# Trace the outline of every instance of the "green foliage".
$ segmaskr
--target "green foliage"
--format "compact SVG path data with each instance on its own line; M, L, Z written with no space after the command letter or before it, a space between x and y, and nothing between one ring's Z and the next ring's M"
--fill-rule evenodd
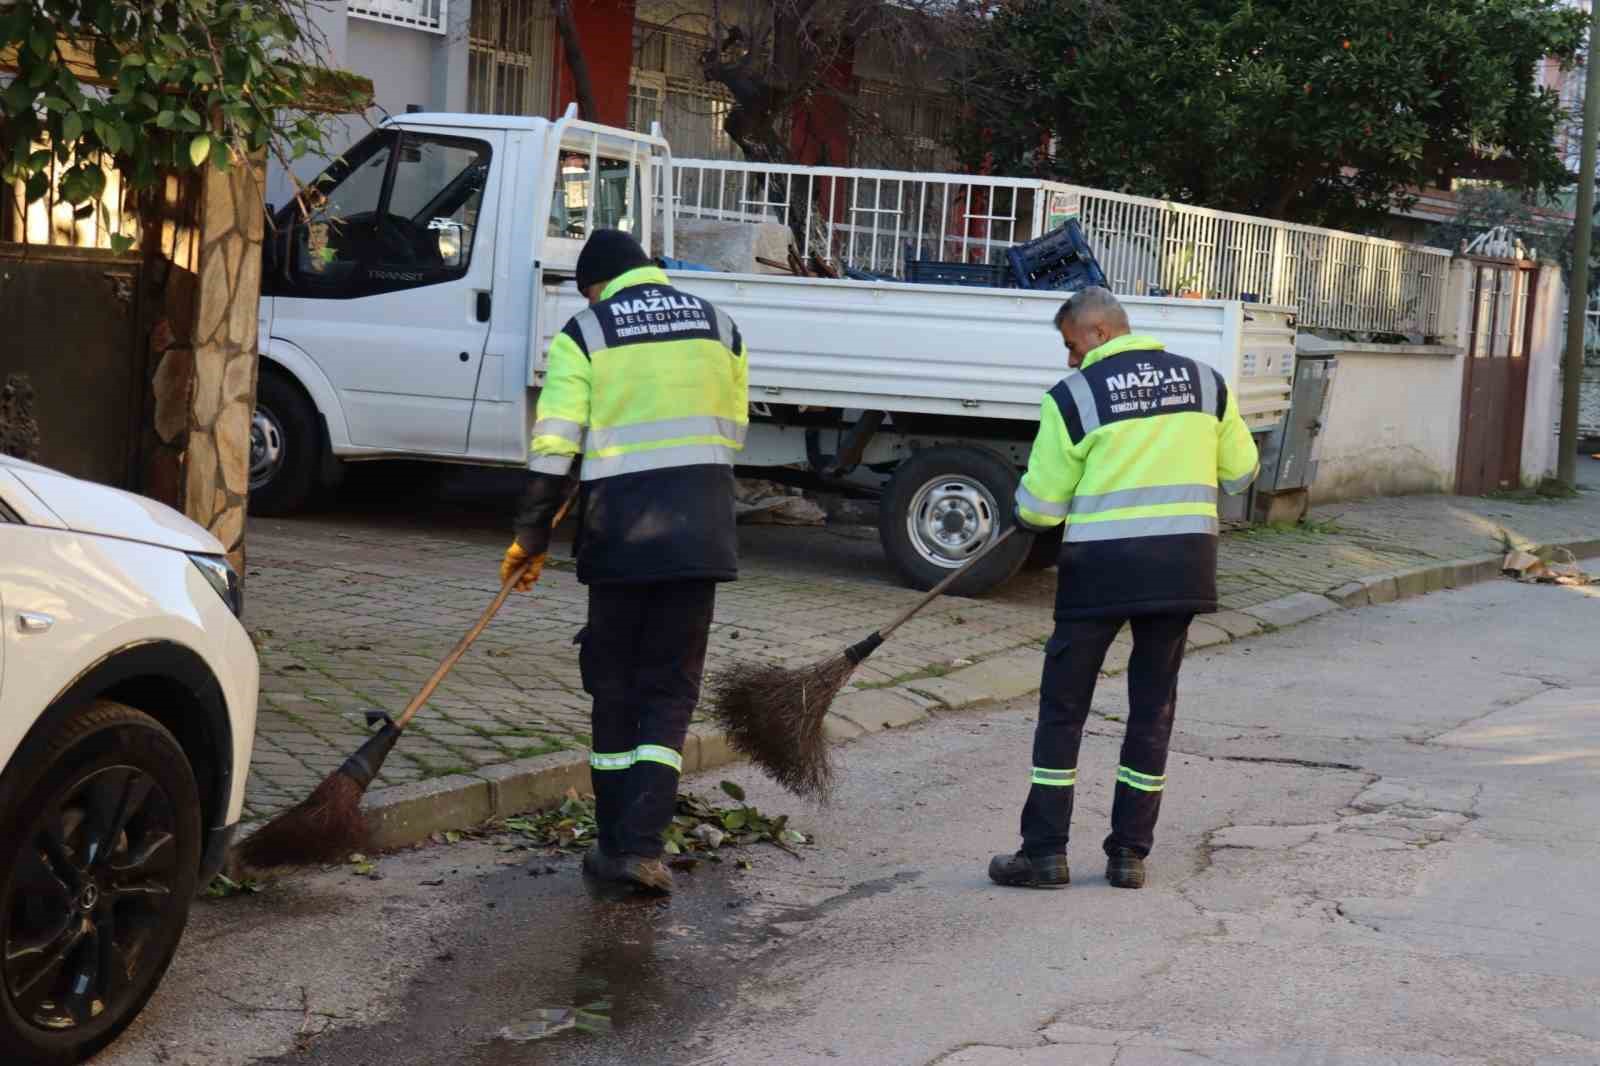
M970 163L988 160L999 172L1028 172L1088 185L1310 223L1360 225L1405 202L1408 190L1470 171L1478 148L1514 159L1522 187L1550 194L1572 181L1552 143L1565 117L1557 98L1536 84L1535 69L1548 56L1568 64L1581 49L1585 15L1554 0L1444 0L1421 5L1359 0L1007 0L975 24L967 97L973 102L972 120L959 146Z
M96 202L103 196L107 180L101 157L114 161L134 190L151 187L162 173L210 167L225 169L250 156L269 151L285 163L307 152L324 153L322 126L304 109L309 101L356 104L355 95L316 61L314 43L306 37L306 0L182 0L135 4L106 0L17 0L0 4L0 62L17 72L0 90L0 182L23 182L30 203L48 193L52 159L56 165L60 198L76 206Z
M811 843L809 836L789 827L787 815L770 816L745 803L744 792L736 783L723 781L720 789L740 806L724 807L691 793L682 793L677 797L674 818L663 834L665 850L669 856L690 855L714 859L724 844L743 846L767 842L792 853L793 846ZM518 833L538 846L584 849L593 842L597 829L593 799L570 790L559 807L539 813L505 819L499 826L508 831Z

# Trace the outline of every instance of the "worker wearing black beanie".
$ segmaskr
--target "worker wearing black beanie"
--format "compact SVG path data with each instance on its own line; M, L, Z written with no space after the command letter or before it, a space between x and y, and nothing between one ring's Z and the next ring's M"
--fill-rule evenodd
M662 862L664 832L672 821L688 725L699 696L717 584L737 578L733 470L748 424L747 362L744 344L734 320L702 298L676 288L631 235L605 228L590 236L577 261L576 282L589 302L551 340L530 446L529 484L514 524L516 537L502 561L501 578L527 590L537 580L549 548L552 524L576 472L582 482L578 504L577 577L589 590L588 624L580 635L579 667L585 690L593 697L591 775L596 804L597 840L582 864L588 875L654 892L671 892L673 878Z
M596 297L590 291L634 269L651 265L652 261L636 240L629 233L614 229L600 229L595 232L584 245L576 264L576 281L578 289L593 302Z

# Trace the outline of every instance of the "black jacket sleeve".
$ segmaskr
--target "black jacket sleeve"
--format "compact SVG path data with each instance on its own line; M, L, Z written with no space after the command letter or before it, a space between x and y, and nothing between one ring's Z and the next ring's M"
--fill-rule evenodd
M574 480L569 477L529 472L527 486L520 501L514 521L515 541L531 556L538 556L548 551L555 516L562 504L575 489Z

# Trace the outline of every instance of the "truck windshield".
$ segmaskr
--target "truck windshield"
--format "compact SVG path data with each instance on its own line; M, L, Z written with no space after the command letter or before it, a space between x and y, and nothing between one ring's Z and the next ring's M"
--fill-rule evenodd
M591 171L592 158L587 152L563 151L560 158L548 231L548 236L582 240L590 234L590 208L592 203L592 224L594 229L613 228L637 234L638 205L641 201L637 171L628 160L598 156L598 176Z

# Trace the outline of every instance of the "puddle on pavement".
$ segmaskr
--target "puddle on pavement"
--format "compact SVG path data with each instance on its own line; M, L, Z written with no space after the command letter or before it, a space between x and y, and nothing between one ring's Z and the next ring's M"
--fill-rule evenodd
M771 882L727 866L704 865L678 876L678 893L669 900L642 898L594 887L580 875L576 858L560 860L557 874L530 878L520 865L449 883L451 919L428 931L426 940L441 950L407 985L373 992L387 998L383 1019L360 1027L334 1029L305 1050L266 1061L284 1066L592 1066L604 1063L674 1063L692 1059L721 1021L737 1010L748 1021L753 1007L738 1004L741 990L758 982L773 963L791 956L781 948L806 926L842 906L892 891L922 876L914 869L860 883L812 904L796 906L769 895ZM766 1008L761 1024L782 1024L783 1008ZM428 951L421 943L400 950Z
M429 938L447 949L408 984L392 990L386 1019L358 1028L338 1029L315 1041L306 1052L268 1060L286 1066L582 1066L601 1063L668 1062L735 996L755 957L770 940L750 907L762 884L735 869L705 866L678 877L678 893L669 900L642 898L590 887L569 858L556 875L530 878L522 867L510 867L476 880L456 882L455 917Z

